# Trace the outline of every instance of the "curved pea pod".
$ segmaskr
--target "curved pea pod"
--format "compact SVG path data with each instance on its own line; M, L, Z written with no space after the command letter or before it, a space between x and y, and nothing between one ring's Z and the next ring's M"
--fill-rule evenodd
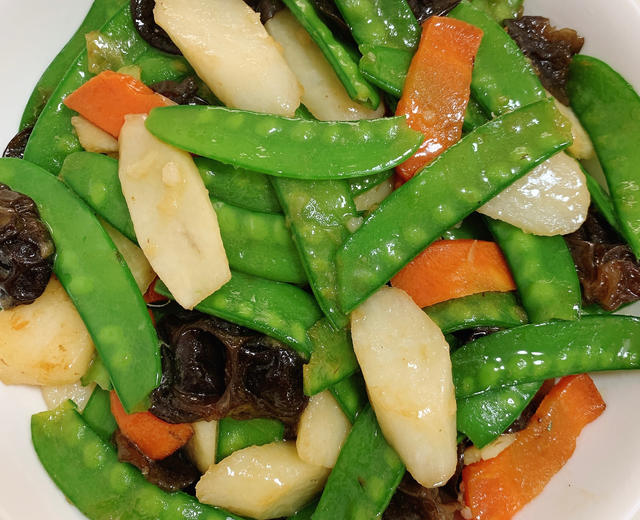
M393 175L393 170L387 170L370 176L355 178L348 181L352 197L355 197L379 185Z
M82 413L83 418L91 428L97 434L106 441L110 439L117 427L116 421L111 412L110 403L110 393L96 385Z
M463 125L463 132L469 132L489 121L489 119L480 105L472 96L467 105Z
M126 0L95 0L92 4L82 23L71 38L56 56L39 79L30 96L22 116L20 124L20 130L33 125L36 121L50 96L73 62L77 55L85 49L85 34L92 30L97 29L109 20L124 4Z
M84 514L92 520L106 520L116 518L138 519L187 517L196 520L241 520L225 511L199 503L194 497L181 492L167 493L145 480L141 473L131 465L119 462L115 448L91 429L70 403L66 402L55 410L32 415L31 424L32 441L37 454L44 468L69 500Z
M91 75L88 71L88 59L86 50L79 54L56 88L43 110L35 126L27 145L24 158L53 173L58 173L66 156L71 153L82 149L71 124L71 118L74 113L63 104L63 99L87 81ZM138 34L133 25L128 1L100 30L115 46L123 58L123 65L132 65L143 59L142 81L150 83L166 79L178 79L188 74L190 68L182 57L171 56L149 46Z
M0 159L0 181L32 198L36 203L43 219L50 228L56 248L54 270L79 312L110 375L113 385L126 409L130 411L144 404L145 397L159 384L161 372L158 338L135 280L110 239L89 208L55 177L27 161L15 159Z
M350 311L386 282L427 246L489 199L546 159L570 144L570 129L551 101L544 100L507 114L480 127L450 148L408 182L388 196L362 226L346 242L336 255L340 301L344 312Z
M479 327L500 327L509 328L527 323L527 315L523 308L518 304L513 293L485 292L442 302L423 309L427 314L440 328L444 334L446 334L465 329Z
M232 271L232 279L220 289L197 305L194 309L258 331L273 337L292 347L308 360L313 345L307 336L307 331L321 316L321 312L312 296L298 287L290 284L264 279L238 272ZM155 291L169 298L173 297L159 279L155 286Z
M216 454L216 461L220 461L234 452L250 446L258 446L274 442L283 440L284 432L285 428L283 423L277 420L273 419L258 418L245 420L237 420L230 417L225 417L218 422L218 436Z
M604 189L596 179L583 169L583 173L585 177L588 190L590 194L592 203L612 228L622 235L621 228L610 196Z
M507 386L536 382L572 374L609 370L640 369L640 319L635 317L610 315L606 316L585 316L576 321L561 321L524 325L486 336L464 346L452 354L452 365L457 398L462 398Z
M442 235L442 239L447 240L469 239L486 240L488 241L492 240L491 236L481 216L477 213L472 213L471 215L447 230Z
M363 55L359 63L360 70L367 79L388 93L398 98L401 96L407 73L413 56L413 52L408 50L382 46L362 44L359 48Z
M637 258L640 258L640 181L638 171L640 160L640 148L637 143L640 133L640 97L629 83L608 65L592 56L576 55L571 63L567 90L572 108L583 126L591 138L604 172L617 216L624 235Z
M561 236L546 237L528 234L517 228L504 222L487 218L487 224L503 252L511 269L523 305L532 323L538 323L556 319L571 320L579 318L581 306L581 295L580 284L571 253Z
M423 139L421 134L410 129L404 117L385 118L352 122L330 122L287 118L221 107L201 106L175 106L151 110L146 126L158 138L187 151L237 166L276 176L313 180L359 177L387 170L397 165L413 154Z
M364 410L368 403L365 383L361 373L359 372L347 378L343 379L329 388L331 392L342 409L352 423L354 423L359 414Z

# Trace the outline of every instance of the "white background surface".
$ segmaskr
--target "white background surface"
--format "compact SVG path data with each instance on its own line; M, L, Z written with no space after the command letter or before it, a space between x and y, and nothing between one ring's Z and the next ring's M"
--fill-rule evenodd
M585 428L572 459L553 479L541 495L518 515L517 520L561 519L600 520L640 520L640 372L621 374L604 374L596 377L596 382L607 404L607 409L600 419ZM15 133L24 106L32 89L42 72L79 25L89 5L89 0L0 0L0 62L2 66L0 98L0 150ZM41 468L30 443L29 415L44 409L38 389L5 386L0 384L0 520L69 519L84 518L66 501ZM640 90L640 0L525 0L528 14L539 14L549 16L555 25L574 27L586 37L584 52L606 60Z

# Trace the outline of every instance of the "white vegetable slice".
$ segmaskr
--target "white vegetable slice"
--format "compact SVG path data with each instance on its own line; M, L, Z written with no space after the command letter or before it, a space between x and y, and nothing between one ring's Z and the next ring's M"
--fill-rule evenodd
M58 280L53 276L43 294L30 305L20 305L0 312L0 380L6 384L59 385L74 383L85 373L94 354L94 345L84 323L71 300Z
M502 434L493 441L481 449L473 445L469 446L464 453L464 465L472 464L481 460L488 460L495 457L499 454L516 440L517 433L511 433L509 434Z
M298 456L294 441L272 443L260 446L253 446L236 451L213 466L205 473L196 486L196 496L201 502L224 508L234 513L260 520L291 515L311 500L323 487L329 473L329 469L304 463Z
M189 440L186 446L187 453L198 469L201 473L205 473L215 461L218 431L218 422L214 420L209 421L199 421L191 424L195 433Z
M555 106L566 119L568 119L571 125L571 132L573 141L571 145L567 148L567 152L573 157L580 160L595 158L595 151L591 139L571 108L563 104L554 97ZM552 98L551 94L547 93Z
M514 183L480 208L478 212L509 223L529 233L548 236L571 233L580 227L586 218L590 202L590 195L579 162L562 152L555 155L537 167L524 177Z
M99 128L81 116L72 116L71 123L77 135L83 149L90 152L112 154L118 152L118 141L112 136L103 130Z
M169 289L178 303L185 308L190 309L225 284L231 276L219 229L217 218L202 180L190 155L158 140L145 129L146 115L127 115L119 137L120 145L119 176L139 244L154 270Z
M241 0L156 0L154 14L156 23L165 30L200 77L226 106L292 117L300 102L301 89L296 78L284 59L278 45L267 33L260 21L260 16Z
M41 387L43 398L48 409L52 410L68 399L72 400L78 406L78 411L82 412L88 401L96 385L95 383L91 383L87 386L83 386L80 380L73 383L64 385L46 386Z
M456 466L456 404L448 345L441 331L403 290L384 286L353 312L351 318L351 329L354 349L364 377L370 400L385 438L398 453L413 477L426 488L444 484L454 473Z
M351 428L351 424L330 392L326 390L311 397L299 421L296 445L298 456L307 463L330 468L334 467L343 444Z
M373 110L351 99L342 83L320 49L290 11L282 10L267 22L265 26L269 34L282 46L285 59L303 88L302 102L317 119L324 120L348 120L371 119L382 117L386 111L382 102L377 110Z
M393 192L393 176L370 189L358 195L354 199L357 211L372 211L388 196Z

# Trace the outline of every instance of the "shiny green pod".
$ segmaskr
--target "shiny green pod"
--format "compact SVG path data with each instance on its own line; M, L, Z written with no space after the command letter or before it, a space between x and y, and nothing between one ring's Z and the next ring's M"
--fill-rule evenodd
M110 393L96 385L82 412L82 417L93 431L97 433L100 437L106 441L110 440L117 427L116 421L111 412L110 397Z
M284 434L285 427L283 423L274 419L258 418L242 420L237 420L230 417L226 417L218 421L218 436L216 450L216 463L238 450L251 446L258 446L278 441L282 441Z
M361 373L357 372L351 376L340 381L332 385L329 390L336 400L351 423L354 423L359 414L366 406L368 402L365 383Z

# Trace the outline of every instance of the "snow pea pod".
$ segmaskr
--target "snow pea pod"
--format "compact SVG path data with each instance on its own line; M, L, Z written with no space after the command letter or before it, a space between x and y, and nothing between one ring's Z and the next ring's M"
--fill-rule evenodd
M609 315L605 316L583 316L581 320L563 321L524 325L483 337L458 349L451 355L456 397L466 397L505 386L535 382L571 374L608 370L640 369L640 319L636 317Z
M583 167L582 171L585 177L587 186L591 197L591 201L601 215L604 217L608 224L622 236L623 235L613 203L610 196L603 188L598 181L593 178Z
M444 334L475 327L498 327L509 328L527 323L527 315L523 308L518 304L513 293L485 292L442 302L423 309L427 314L441 329Z
M96 385L82 413L82 417L93 431L97 433L100 437L106 441L110 440L112 435L117 427L115 420L111 412L110 403L110 393Z
M640 97L629 83L608 65L595 58L577 54L572 61L567 88L571 106L591 139L603 169L621 229L636 257L640 259L640 183L638 173L638 164L640 164L640 148L637 143L640 136Z
M181 492L167 493L144 479L140 471L128 464L119 462L115 448L92 430L74 408L72 403L68 401L55 410L43 412L32 416L31 423L32 442L42 465L68 499L85 515L92 520L107 520L115 518L125 518L133 520L155 518L189 518L193 520L242 520L228 512L202 504L193 497Z
M237 166L276 176L312 180L359 177L387 170L395 166L413 154L423 139L423 135L409 128L404 117L385 118L352 122L331 122L288 118L221 107L201 106L171 106L152 110L146 121L147 128L158 138L181 149Z
M468 132L472 131L476 128L486 123L489 119L480 105L472 96L467 105L463 123L463 131Z
M368 402L365 383L361 373L357 372L351 376L342 380L330 387L330 391L352 424L353 424L360 413L365 407Z
M74 113L63 104L63 99L83 84L92 76L88 71L88 59L86 50L79 54L51 96L38 119L27 145L24 158L53 173L58 173L66 156L71 153L82 149L71 124L71 117ZM137 59L144 57L147 64L153 65L153 69L159 76L142 71L143 80L150 83L164 79L179 79L188 74L191 69L182 57L170 56L150 47L138 34L133 25L128 3L121 9L101 28L101 32L115 42L123 58L123 66L136 64Z
M572 257L565 242L561 236L540 236L529 234L505 222L486 218L487 225L503 252L511 269L523 305L532 323L539 323L556 319L571 320L580 318L581 296L580 284Z
M281 214L282 212L278 199L269 179L265 174L235 167L210 159L198 157L195 162L204 183L211 196L228 203L245 209L267 213Z
M357 61L345 44L336 39L330 30L318 15L312 3L308 0L284 0L284 2L318 46L327 60L331 65L351 98L367 105L375 110L379 107L380 97L374 86L370 85L359 70Z
M477 213L473 213L462 221L444 232L441 238L447 240L469 239L486 240L491 240L491 236L481 216Z
M500 115L545 98L545 92L531 65L517 45L500 25L486 12L464 0L450 12L448 16L464 21L482 29L484 34L474 64L471 86L471 92L476 100L488 114Z
M218 422L218 435L216 457L216 462L218 462L232 453L238 450L254 445L258 446L282 440L284 435L284 424L277 420L260 418L244 420L237 420L229 417L225 417Z
M307 335L307 331L321 316L321 312L312 296L298 287L287 283L277 282L234 271L230 281L195 307L200 312L206 313L258 331L273 337L290 346L307 359L312 351L312 345ZM156 292L171 299L171 294L163 283L159 279L155 286Z
M363 55L359 64L360 69L365 77L370 81L393 96L397 98L401 96L408 70L414 53L403 49L379 46L361 45L360 50Z
M494 20L500 24L506 19L519 17L518 16L522 10L523 0L471 0L472 6L482 9L490 15Z
M94 0L88 12L80 26L71 38L53 60L39 79L30 96L22 116L20 124L20 130L33 126L49 98L75 59L86 47L85 34L102 26L125 4L126 0Z
M15 159L0 159L0 182L32 198L37 205L42 218L49 226L56 249L54 271L72 300L89 331L99 354L107 369L114 387L128 412L143 405L147 396L159 383L161 374L159 344L157 336L141 294L132 275L113 243L89 208L58 179L39 167L23 160Z
M355 178L348 181L352 198L371 189L383 182L393 175L393 170L388 170L370 176Z
M345 329L336 330L327 319L323 318L307 331L313 347L309 363L303 367L303 382L305 395L312 396L350 376L358 370L359 366L354 353L349 331Z
M544 100L507 114L480 127L447 150L433 162L384 200L358 231L351 236L336 255L340 301L344 312L351 311L388 280L429 244L496 194L536 166L571 143L569 125L548 100Z
M354 518L379 518L388 505L394 492L405 472L405 467L396 452L386 442L378 425L373 410L368 407L360 413L353 425L326 484L315 512L312 516L313 520L330 520Z

